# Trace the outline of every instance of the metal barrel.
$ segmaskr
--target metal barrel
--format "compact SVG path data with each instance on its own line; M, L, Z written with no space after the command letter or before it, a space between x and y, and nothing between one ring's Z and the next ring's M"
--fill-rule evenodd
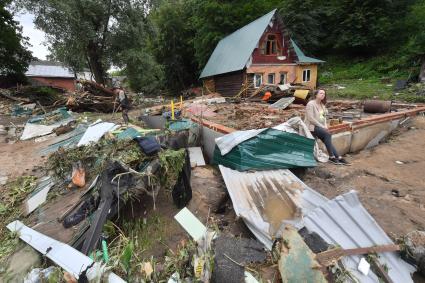
M390 111L392 102L390 101L369 100L368 101L367 99L364 103L363 108L364 112L367 113L385 113Z

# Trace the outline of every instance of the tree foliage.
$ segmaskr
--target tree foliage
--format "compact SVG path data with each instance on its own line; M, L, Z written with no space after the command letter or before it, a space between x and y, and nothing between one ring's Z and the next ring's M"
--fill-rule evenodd
M362 56L362 58L389 54L393 55L394 61L385 63L383 70L399 69L424 56L425 44L425 0L272 0L83 0L18 0L36 14L36 24L47 33L53 56L77 69L90 65L97 79L104 77L107 70L111 64L121 67L135 90L152 93L165 87L175 93L183 89L199 83L198 77L219 40L250 22L274 9L278 9L291 36L306 53L320 58L332 54L347 58Z
M22 34L22 29L14 19L12 14L7 7L12 1L0 1L0 76L6 76L21 77L25 72L32 57L31 52L27 49L28 45L27 39Z
M21 4L36 16L35 25L46 33L53 57L71 67L76 71L88 66L93 73L97 82L105 84L106 73L113 61L117 63L117 57L125 61L124 49L139 48L143 47L141 43L137 41L140 37L140 30L149 9L149 1L115 0L19 0ZM129 46L125 46L125 42L116 42L122 40L122 29L127 32L125 39L131 41ZM119 61L120 65L126 63Z

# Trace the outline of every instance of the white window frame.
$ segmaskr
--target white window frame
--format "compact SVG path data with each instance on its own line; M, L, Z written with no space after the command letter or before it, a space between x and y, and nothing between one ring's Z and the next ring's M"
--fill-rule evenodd
M255 73L254 76L254 88L259 88L262 84L262 82L263 74L259 73ZM259 84L257 87L257 77L258 75L260 79L259 80Z
M267 83L270 84L275 84L275 73L269 73L267 76ZM273 78L271 83L269 80L269 79L272 74Z
M305 82L310 82L311 80L311 69L305 69L303 70L302 81Z
M282 76L284 76L284 80L283 84L286 84L287 82L287 73L285 72L281 72L279 78L279 85L281 83L282 79L281 80Z

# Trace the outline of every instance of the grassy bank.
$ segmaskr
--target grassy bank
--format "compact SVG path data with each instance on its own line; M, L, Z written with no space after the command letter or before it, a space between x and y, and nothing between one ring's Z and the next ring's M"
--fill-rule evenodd
M425 85L419 85L413 84L408 88L401 91L395 91L394 87L397 81L401 79L405 80L414 77L416 70L410 70L398 66L403 66L393 58L384 56L368 59L346 59L335 57L330 57L326 58L326 62L319 70L319 85L327 90L329 96L333 98L370 99L393 100L411 102L425 102L425 95L420 95L419 90L424 87L425 90Z

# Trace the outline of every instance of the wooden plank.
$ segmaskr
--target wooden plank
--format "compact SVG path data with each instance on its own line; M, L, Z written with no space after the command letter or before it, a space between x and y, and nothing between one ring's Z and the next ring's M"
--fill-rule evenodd
M320 253L316 255L316 259L318 260L321 265L326 266L332 265L334 262L340 259L345 256L356 255L360 255L374 253L392 252L399 251L400 247L398 245L391 244L385 245L369 247L349 249L343 249L339 248L333 249Z
M278 263L278 267L280 272L283 283L292 282L306 282L323 283L327 281L319 268L320 266L315 259L315 255L308 247L302 238L294 228L287 226L282 234L283 244L282 242L281 256Z
M387 272L379 262L377 259L372 258L370 262L373 270L380 278L383 282L388 283L393 283L393 281L389 276Z

